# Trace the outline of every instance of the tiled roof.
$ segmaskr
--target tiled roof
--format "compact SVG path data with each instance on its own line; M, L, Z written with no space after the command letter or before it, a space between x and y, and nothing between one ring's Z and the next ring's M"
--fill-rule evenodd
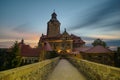
M109 49L99 45L94 47L93 47L83 52L88 53L111 53L113 52Z
M19 44L21 52L20 50L21 53L21 56L28 57L39 57L41 50L45 49L43 50L48 51L52 51L52 49L49 43L47 42L46 41L44 47L40 48L32 48L28 45L24 44Z
M41 41L48 40L59 40L61 38L61 34L58 35L53 37L49 37L46 35L42 35L40 39Z
M86 47L88 46L84 47L81 47L72 49L75 51L82 52L83 52L91 48L92 47Z
M52 49L49 43L47 42L45 42L44 49L47 51L52 51Z
M32 48L28 45L21 45L21 56L28 57L38 57L40 54L41 49L39 48Z
M73 34L71 34L71 37L74 39L79 38L77 39L81 39L81 38Z
M80 38L82 37L79 37L73 34L71 34L71 38L73 39L73 43L82 43L80 44L86 43Z
M49 37L46 35L42 35L40 39L41 41L48 40L60 40L62 36L62 35L66 34L70 35L67 33L63 33L65 34L60 34L54 37ZM81 43L81 44L85 43L81 38L73 34L71 34L70 36L72 39L74 44L75 43Z

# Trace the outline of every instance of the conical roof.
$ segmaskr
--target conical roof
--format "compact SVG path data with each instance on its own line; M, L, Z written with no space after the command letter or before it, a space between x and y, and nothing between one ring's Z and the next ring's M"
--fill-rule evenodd
M46 41L44 44L44 50L48 51L52 51L52 49L49 43Z

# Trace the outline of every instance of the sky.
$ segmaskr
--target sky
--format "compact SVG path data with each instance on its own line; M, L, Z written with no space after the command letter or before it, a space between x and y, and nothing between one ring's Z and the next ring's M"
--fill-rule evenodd
M86 45L90 45L95 39L99 38L106 42L109 47L114 48L120 46L120 4L119 6L120 0L0 0L0 47L2 48L6 47L10 47L16 40L19 41L23 38L25 41L25 43L29 44L33 47L38 45L37 44L42 33L45 34L46 34L47 28L47 23L50 19L54 9L57 15L57 18L61 24L60 28L61 30L61 34L64 30L64 28L66 28L68 33L70 34L74 34L81 37L86 43Z

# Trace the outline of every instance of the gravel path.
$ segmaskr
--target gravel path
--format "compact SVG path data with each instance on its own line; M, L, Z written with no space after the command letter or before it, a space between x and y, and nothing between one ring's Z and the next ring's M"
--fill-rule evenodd
M55 68L53 72L49 75L47 80L86 80L84 76L70 63L65 59L61 59L57 66Z

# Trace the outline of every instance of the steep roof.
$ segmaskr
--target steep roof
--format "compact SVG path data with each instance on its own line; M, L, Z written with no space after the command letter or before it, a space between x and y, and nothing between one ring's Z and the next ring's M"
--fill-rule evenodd
M47 41L43 44L45 44L44 47L45 50L48 51L52 51L52 49L49 43Z
M69 35L66 31L66 30L62 33L64 34L60 34L54 37L49 37L46 35L41 34L43 35L40 37L40 41L43 42L46 40L59 40L63 37L68 37L73 40L73 43L80 44L85 44L85 42L80 38L82 37L79 37L73 34Z
M71 34L71 37L74 39L78 39L76 38L80 39L81 39L81 38L73 34Z
M90 49L92 47L88 47L86 46L84 47L75 48L73 49L74 51L83 52Z
M40 37L40 41L44 42L46 40L59 40L61 36L61 34L58 35L53 37L48 37L47 35L43 35Z
M21 45L21 56L28 57L38 57L40 54L41 49L39 48L32 48L28 45Z
M32 48L28 45L24 44L19 44L21 52L21 56L26 57L39 57L40 54L43 49L46 51L52 51L52 49L49 43L47 42L46 41L44 47L40 48Z
M112 53L112 51L111 50L100 45L96 46L95 46L83 52L88 53Z
M84 44L85 42L81 39L82 38L73 34L71 34L71 38L73 39L73 43L77 43L75 44L79 43Z

